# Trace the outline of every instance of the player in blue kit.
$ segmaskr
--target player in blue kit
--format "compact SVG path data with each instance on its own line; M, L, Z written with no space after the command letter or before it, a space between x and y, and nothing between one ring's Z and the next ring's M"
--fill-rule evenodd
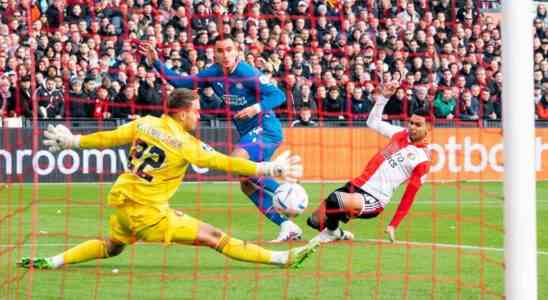
M208 86L212 87L216 94L221 96L227 107L233 112L232 119L241 138L231 156L246 158L256 162L269 161L283 139L282 125L272 110L286 101L284 93L259 71L238 57L238 51L236 43L228 35L217 39L214 47L216 63L194 75L188 76L183 76L166 67L160 60L156 50L148 43L141 43L140 51L161 75L175 88L198 88L202 89ZM266 217L281 227L279 235L273 242L278 242L301 239L302 231L300 227L274 210L272 196L279 185L274 179L253 177L241 179L241 189L253 202Z

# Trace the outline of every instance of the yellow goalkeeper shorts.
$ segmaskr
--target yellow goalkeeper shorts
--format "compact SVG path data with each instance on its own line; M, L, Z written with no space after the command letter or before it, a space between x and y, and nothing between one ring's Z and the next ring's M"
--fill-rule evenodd
M115 213L110 216L110 239L116 242L127 244L131 244L138 241L155 242L162 242L168 245L173 240L179 243L192 243L196 240L199 229L203 222L179 211L169 208L164 213L153 207L149 207L130 202L126 202L123 206L119 206Z

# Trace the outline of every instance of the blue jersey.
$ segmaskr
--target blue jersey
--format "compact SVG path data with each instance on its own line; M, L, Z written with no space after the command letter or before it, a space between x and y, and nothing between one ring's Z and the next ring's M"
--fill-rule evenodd
M261 109L261 113L249 119L232 119L239 133L242 137L253 131L258 129L262 130L264 135L272 139L281 141L283 137L280 123L272 110L286 101L285 96L283 92L273 84L269 82L268 78L250 65L243 61L239 61L231 73L225 76L221 64L215 64L205 69L194 75L188 76L182 76L168 68L161 61L155 60L154 66L165 78L170 84L176 88L203 88L208 85L211 86L217 95L221 96L226 105L231 111L236 112L259 102Z

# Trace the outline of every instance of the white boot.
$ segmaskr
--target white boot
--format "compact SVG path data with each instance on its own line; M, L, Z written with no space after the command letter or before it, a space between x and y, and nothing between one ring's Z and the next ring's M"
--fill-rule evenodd
M296 224L292 221L291 220L287 220L282 223L280 227L280 232L277 238L271 241L273 243L277 243L295 240L301 240L302 238L302 229Z
M349 231L342 230L340 227L332 231L326 228L323 230L311 240L311 241L323 243L327 243L339 240L352 240L354 239L354 235Z

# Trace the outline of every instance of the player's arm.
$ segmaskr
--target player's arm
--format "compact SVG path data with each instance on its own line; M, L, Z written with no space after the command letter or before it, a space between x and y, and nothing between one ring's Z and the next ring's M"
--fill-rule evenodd
M127 144L129 144L133 141L135 134L136 121L132 121L113 130L107 131L100 131L95 133L84 135L73 135L69 129L62 125L58 125L54 128L51 124L44 133L45 137L44 145L49 146L49 151L56 152L62 149L79 148L110 148Z
M214 169L242 175L251 176L257 174L257 164L244 159L228 156L218 152L205 143L199 142L190 142L184 145L183 154L186 160L192 164L202 168L210 168Z
M187 76L183 76L174 71L169 68L160 60L157 52L151 44L146 42L140 44L140 49L141 54L146 55L147 62L153 66L161 75L170 84L176 88L185 88L194 89L202 86L204 82L202 80L206 74L199 74L203 72L203 71L195 75Z
M191 89L204 88L206 83L210 79L208 78L213 78L217 75L215 71L212 67L207 68L194 75L187 76L183 76L170 69L163 63L158 59L153 62L154 67L169 84L176 88L187 88Z
M382 120L382 116L384 109L389 97L395 92L397 86L389 84L383 87L383 95L378 98L369 114L367 121L367 126L370 128L387 137L390 138L396 133L405 129L391 124Z
M258 85L260 97L260 101L259 104L262 111L266 111L271 110L282 105L286 101L286 97L282 90L268 80L268 78L264 75L260 75L258 78Z
M295 155L291 156L289 151L284 152L275 160L271 162L266 162L256 163L249 160L237 157L228 156L216 151L209 146L201 142L187 143L182 153L187 161L201 168L209 168L246 176L260 176L283 177L287 180L294 180L302 176L302 166L299 157Z
M198 87L196 78L193 76L183 76L177 73L169 68L162 62L157 58L153 63L154 68L159 72L164 79L175 88L185 88L194 89Z
M430 162L422 162L415 167L408 182L407 186L397 209L387 229L389 237L393 242L394 238L394 232L405 217L408 213L414 201L416 194L422 185L430 167Z
M261 112L271 110L281 105L286 101L286 97L282 90L272 83L269 80L266 76L255 70L254 71L244 72L243 77L246 78L251 78L251 80L246 80L242 83L255 94L260 99L257 103L242 110L235 115L236 118L250 118Z
M79 148L111 148L127 144L131 144L134 139L135 135L137 121L133 121L120 126L114 130L106 131L101 131L94 133L80 136Z
M155 68L168 82L170 84L176 88L190 88L188 89L204 88L206 84L210 78L214 78L218 75L214 67L210 67L203 70L194 75L187 76L183 76L170 69L163 63L158 59L153 62Z

